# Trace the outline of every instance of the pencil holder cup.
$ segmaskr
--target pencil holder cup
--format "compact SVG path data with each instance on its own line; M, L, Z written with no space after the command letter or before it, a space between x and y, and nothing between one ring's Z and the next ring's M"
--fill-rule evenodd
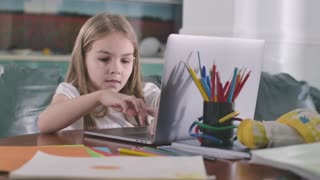
M204 146L212 147L225 146L229 146L233 145L233 140L234 132L232 128L225 129L222 127L231 126L233 121L229 120L228 120L222 123L219 122L219 118L220 119L229 114L233 112L234 112L234 103L224 102L208 102L204 101L203 106L203 123L206 125L217 128L219 130L215 130L204 128L200 128L204 135L213 136L221 141L220 142L219 144L217 141L212 141L204 138L201 145Z

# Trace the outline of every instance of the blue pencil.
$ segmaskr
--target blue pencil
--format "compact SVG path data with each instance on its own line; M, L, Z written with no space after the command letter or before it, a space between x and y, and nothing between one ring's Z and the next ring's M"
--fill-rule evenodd
M210 100L211 98L211 92L210 88L207 83L207 79L204 77L201 78L201 83L206 93L209 98Z
M200 55L199 51L197 52L198 56L199 69L200 71L201 77L203 77L203 74L201 70L202 70L201 66L202 68L201 64Z
M228 100L228 102L232 102L234 91L236 83L236 80L238 68L236 68L235 67L234 72L230 88L230 92L228 98L227 102Z

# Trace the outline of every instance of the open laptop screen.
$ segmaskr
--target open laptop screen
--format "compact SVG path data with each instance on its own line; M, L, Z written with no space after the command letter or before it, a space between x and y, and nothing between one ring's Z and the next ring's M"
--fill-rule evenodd
M260 40L232 38L213 37L189 35L183 35L171 34L168 39L165 55L165 62L162 80L161 95L155 141L160 142L170 142L190 138L188 131L190 126L198 117L202 116L203 106L203 99L200 93L182 62L186 62L197 72L197 76L200 77L198 54L199 51L202 66L211 67L215 63L220 75L222 82L226 82L233 73L235 67L244 68L251 71L250 76L238 97L235 103L235 110L240 112L240 117L245 118L253 118L254 116L263 58L264 41Z

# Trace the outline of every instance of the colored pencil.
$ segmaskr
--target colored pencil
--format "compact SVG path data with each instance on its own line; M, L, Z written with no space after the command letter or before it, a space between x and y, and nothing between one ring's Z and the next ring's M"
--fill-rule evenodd
M124 154L138 156L156 156L156 155L149 153L139 151L123 148L119 148L117 149L119 153Z
M206 93L202 86L200 81L197 77L194 71L193 70L187 63L183 62L191 77L199 90L202 96L205 101L209 102L209 98Z
M230 93L229 92L228 97L227 101L229 102L232 102L233 97L234 93L234 90L236 85L236 81L238 68L235 68L234 71L232 81L231 80Z
M215 61L212 68L212 72L211 85L212 83L211 88L211 98L213 99L210 99L214 102L218 102L217 101L215 97L215 80L216 68Z
M239 90L237 91L235 95L234 100L237 98L241 91L243 87L248 79L250 75L251 71L249 71L246 75L243 80L240 84Z
M235 112L237 111L233 112L232 112L226 115L218 120L220 124L221 123L222 123L232 118L233 117L237 116L238 114L239 116L239 112Z

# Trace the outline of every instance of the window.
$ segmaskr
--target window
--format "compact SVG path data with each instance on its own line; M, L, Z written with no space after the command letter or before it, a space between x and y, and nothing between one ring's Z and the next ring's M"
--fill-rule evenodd
M160 43L164 45L169 34L178 32L181 27L182 15L182 2L178 0L155 0L151 1L145 0L2 0L0 3L0 52L7 53L21 52L25 54L35 54L39 55L48 54L54 55L58 54L67 55L71 53L74 42L80 28L85 21L94 14L101 12L108 12L120 14L126 16L134 28L138 36L140 42L149 37L156 38Z

